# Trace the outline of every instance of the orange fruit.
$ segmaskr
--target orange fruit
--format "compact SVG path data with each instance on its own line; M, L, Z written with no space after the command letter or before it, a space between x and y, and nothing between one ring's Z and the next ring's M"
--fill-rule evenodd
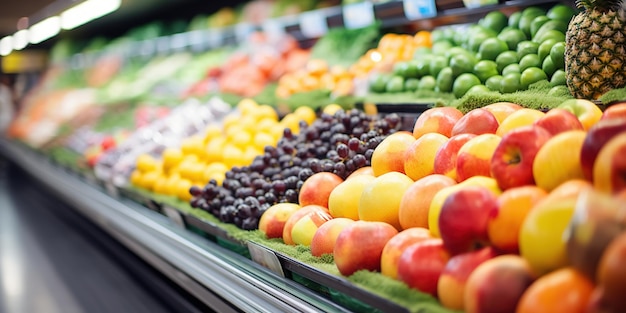
M414 44L418 47L432 47L432 43L431 34L429 31L421 30L423 31L418 31L413 38Z
M525 291L520 300L517 307L516 313L576 313L581 313L585 312L590 298L594 288L594 284L581 273L570 267L566 267L554 271L543 276L538 279Z

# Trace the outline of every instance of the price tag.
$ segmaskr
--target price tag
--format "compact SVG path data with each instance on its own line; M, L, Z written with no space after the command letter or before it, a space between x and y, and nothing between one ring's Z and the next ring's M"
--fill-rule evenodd
M172 221L174 222L174 224L182 228L184 228L184 222L181 213L177 210L173 208L168 206L164 206L163 209L164 214Z
M311 11L309 12L305 12L300 15L300 28L302 33L305 37L312 38L322 37L321 36L327 33L328 29L328 25L326 20L326 16L320 11Z
M254 29L252 25L247 23L240 23L235 26L235 36L238 42L243 42L247 41L248 37L252 33Z
M285 33L285 29L283 25L280 21L273 19L269 19L262 24L262 31L271 37L275 36L276 37L280 37Z
M251 258L255 262L267 268L281 277L285 277L285 275L279 260L277 256L273 251L255 243L248 241L247 244Z
M374 11L373 7L373 3L369 1L364 1L366 2L352 4L348 5L343 8L343 16L344 24L346 28L360 28L368 26L374 23L375 19Z
M408 20L413 20L430 17L436 16L437 12L434 0L403 0L403 6L405 14Z

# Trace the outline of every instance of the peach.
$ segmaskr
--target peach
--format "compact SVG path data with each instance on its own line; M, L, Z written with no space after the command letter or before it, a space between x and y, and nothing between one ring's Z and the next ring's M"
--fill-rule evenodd
M343 179L334 173L326 172L320 172L314 174L304 181L299 193L298 201L301 206L305 206L313 204L328 208L328 203L330 195L333 189L343 182Z
M329 214L328 210L324 207L317 205L308 205L302 207L296 211L292 213L285 223L283 230L282 237L285 244L291 245L295 245L292 236L292 231L294 226L298 220L304 216L313 212L320 212Z
M445 175L457 181L457 173L456 169L458 152L465 143L477 135L472 134L462 134L453 136L440 147L435 156L433 173Z
M526 260L516 255L501 255L486 261L479 265L470 275L467 281L464 297L464 308L466 313L483 312L515 312L517 305L524 293L534 281L536 277Z
M381 273L386 276L397 279L398 263L400 257L403 251L410 245L426 239L432 238L428 229L419 227L404 229L388 241L382 252L381 261Z
M471 110L460 119L457 122L454 126L451 132L451 136L468 133L477 135L489 133L494 134L499 127L499 123L498 121L491 111L481 108Z
M353 220L346 218L335 218L324 223L318 228L313 237L310 244L311 254L314 256L320 257L324 254L332 254L334 249L335 244L340 232L346 227L354 222Z
M376 177L364 174L346 180L333 189L330 195L328 207L330 212L333 217L343 217L355 220L359 219L358 209L361 196L366 185L373 181Z
M385 222L393 226L398 230L402 230L399 220L399 213L400 203L406 191L414 182L407 176L401 173L395 172L390 172L377 177L365 186L360 199L358 211L360 220L369 221L376 221Z
M457 160L457 181L461 182L473 176L491 176L491 160L497 147L501 141L501 137L494 134L482 134L471 139L462 146L458 153Z
M518 253L519 247L519 233L521 226L527 215L536 204L547 196L547 192L537 186L525 186L512 188L505 191L498 197L497 202L498 209L495 214L491 216L488 225L488 234L489 240L493 246L507 253Z
M439 279L444 268L450 257L443 245L443 240L434 238L420 241L407 247L401 255L398 264L398 279L413 288L436 297L437 295L437 287Z
M279 203L270 207L264 212L259 221L259 230L265 234L267 238L282 238L283 234L283 230L286 223L290 216L301 208L298 204L288 203Z
M424 134L434 132L439 133L447 137L451 137L451 131L455 124L463 115L461 111L452 107L435 107L427 110L419 115L414 125L413 134L414 138L419 138Z
M380 271L382 252L388 241L395 236L398 232L392 225L382 222L362 221L357 221L345 227L339 234L335 243L333 254L335 263L340 273L345 276L348 276L359 270Z
M559 185L564 182L571 179L584 178L580 157L581 149L587 132L580 130L573 130L561 133L549 139L538 151L533 162L533 176L537 186L547 191L551 191Z
M404 131L400 131L386 137L375 149L371 161L371 166L375 176L379 176L389 172L397 172L404 173L404 165L405 153L412 143L416 140L411 133Z
M503 120L500 124L496 132L496 134L502 137L503 136L510 131L516 128L523 126L531 125L541 118L546 114L541 111L527 108L522 108L512 113Z
M512 113L522 108L522 107L517 104L509 102L497 102L488 105L482 108L491 112L495 117L499 124L507 117Z
M596 189L609 193L617 193L626 189L626 131L609 140L600 150L594 163L593 172L593 182Z
M419 227L428 228L428 213L432 199L437 192L442 189L456 184L456 181L449 177L437 174L432 174L418 180L413 183L405 192L401 200L399 211L399 221L402 229L408 229L414 227Z
M296 221L292 228L291 237L294 243L306 246L310 246L312 240L315 234L319 228L325 223L330 220L332 220L332 216L328 212L318 211L315 210L305 215Z
M412 179L417 180L428 175L433 174L435 157L438 150L444 143L448 141L448 137L445 136L438 133L428 133L423 135L409 146L405 153L404 164L404 173Z

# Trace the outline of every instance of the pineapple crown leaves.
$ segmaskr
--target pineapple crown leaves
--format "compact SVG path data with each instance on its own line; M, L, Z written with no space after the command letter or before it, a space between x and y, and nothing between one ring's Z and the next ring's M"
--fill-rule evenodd
M626 8L626 2L623 0L576 0L575 3L576 7L580 9L584 9L589 10L594 9L602 11L606 11L610 10L615 11L624 11Z

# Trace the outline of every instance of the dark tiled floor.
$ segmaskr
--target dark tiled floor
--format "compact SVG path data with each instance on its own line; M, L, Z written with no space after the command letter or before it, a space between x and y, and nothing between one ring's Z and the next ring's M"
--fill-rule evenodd
M153 282L140 279L127 267L120 264L119 257L114 256L92 237L102 230L84 228L88 226L77 227L76 219L70 222L64 215L70 210L56 198L49 194L18 169L7 164L0 159L0 312L12 313L99 312L131 312L135 313L148 312L152 313L189 311L183 307L170 303L146 287Z

